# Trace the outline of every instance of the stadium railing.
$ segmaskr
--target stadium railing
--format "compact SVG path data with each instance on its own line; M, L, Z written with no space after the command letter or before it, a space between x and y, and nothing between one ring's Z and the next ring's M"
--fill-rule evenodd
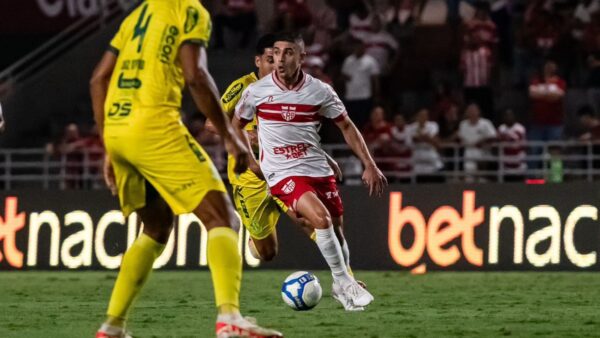
M415 167L415 160L398 157L376 157L375 159L391 182L403 183L434 182L494 182L523 181L527 179L539 179L552 182L571 181L575 180L591 182L600 180L600 142L561 141L559 142L529 142L518 145L525 151L522 157L507 156L505 152L506 148L515 148L515 143L495 143L485 147L487 154L475 158L464 155L464 146L457 144L443 144L439 150L442 169L435 172L418 172L414 170L405 171L389 169L391 167L404 164ZM83 150L67 154L52 154L41 148L37 149L0 149L0 189L7 190L26 188L59 189L104 189L102 170L104 154L97 150ZM362 165L346 144L327 144L322 147L337 160L344 174L344 184L361 184ZM223 177L226 178L226 154L222 146L210 146L205 148L212 158ZM507 166L509 162L521 164L521 168L514 169ZM476 166L465 171L465 164L470 162Z

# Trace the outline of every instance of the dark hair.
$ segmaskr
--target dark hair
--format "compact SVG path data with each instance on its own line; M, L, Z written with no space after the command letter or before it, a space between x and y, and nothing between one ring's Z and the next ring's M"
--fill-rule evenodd
M577 111L577 115L580 117L585 117L583 116L590 117L595 117L595 114L593 108L589 105L583 105L585 106L581 106Z
M273 46L275 41L275 35L271 33L269 33L262 35L258 40L256 45L256 49L255 51L257 56L264 54L265 50L265 49L274 47Z
M276 35L274 41L275 42L279 41L283 41L298 44L304 44L304 40L302 36L299 34L295 32L281 32L277 34Z

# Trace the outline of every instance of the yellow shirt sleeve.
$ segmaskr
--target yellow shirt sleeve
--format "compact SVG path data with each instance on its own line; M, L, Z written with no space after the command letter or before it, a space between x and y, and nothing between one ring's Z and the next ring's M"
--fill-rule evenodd
M221 98L221 104L224 112L231 118L232 118L235 112L235 108L237 104L241 97L241 95L245 88L246 87L242 81L235 81L230 84Z
M109 50L113 52L118 55L120 52L124 47L126 42L126 38L125 36L127 29L125 28L126 22L127 21L124 21L119 28L119 29L111 41L109 45Z
M182 30L183 34L181 36L180 44L187 42L197 43L205 47L207 47L211 35L212 25L210 15L200 2L196 0L187 1L186 7L182 9L180 22L182 23Z

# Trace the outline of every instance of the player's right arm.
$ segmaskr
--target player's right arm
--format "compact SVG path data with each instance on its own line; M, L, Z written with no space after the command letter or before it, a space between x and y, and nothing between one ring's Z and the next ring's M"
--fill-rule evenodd
M235 132L230 122L223 113L219 101L218 92L213 79L206 66L206 53L204 47L193 43L185 43L180 47L179 56L185 80L194 101L199 110L209 119L224 141L228 152L235 158L236 164L234 171L237 173L243 173L248 168L248 155L249 151L246 145Z
M103 138L104 120L104 106L111 77L115 67L117 59L116 52L112 50L105 52L101 60L95 68L90 81L90 91L92 102L92 106L94 115L94 119L97 125L101 140ZM105 182L113 195L117 194L116 187L116 183L111 161L107 153L105 156L103 167L103 174Z
M252 147L251 142L245 130L246 125L253 120L256 112L256 108L252 93L252 86L249 86L243 93L235 108L235 114L232 120L232 124L237 133L247 146ZM249 164L248 167L257 177L264 180L264 176L256 159L250 153L247 159Z

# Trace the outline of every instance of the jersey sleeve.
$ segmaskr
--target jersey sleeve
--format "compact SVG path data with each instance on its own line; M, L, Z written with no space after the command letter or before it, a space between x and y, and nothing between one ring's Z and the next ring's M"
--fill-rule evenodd
M319 114L327 118L332 119L337 122L343 120L347 116L347 112L345 107L337 94L330 85L323 84L326 91L326 95L325 100L321 106Z
M126 29L125 30L126 21L124 21L121 25L119 29L109 44L108 50L112 52L117 55L119 55L120 51L125 47L126 39L125 35Z
M230 118L234 116L236 106L240 99L245 88L243 81L235 81L230 84L221 98L221 103L223 110Z
M252 93L252 86L250 86L244 90L235 108L235 116L247 125L249 123L253 121L256 113L256 106L253 94Z
M187 1L185 6L182 9L180 15L180 19L182 35L181 36L180 45L186 43L192 43L201 45L207 47L211 32L212 26L210 15L206 9L202 5L200 1L194 0L196 1Z

